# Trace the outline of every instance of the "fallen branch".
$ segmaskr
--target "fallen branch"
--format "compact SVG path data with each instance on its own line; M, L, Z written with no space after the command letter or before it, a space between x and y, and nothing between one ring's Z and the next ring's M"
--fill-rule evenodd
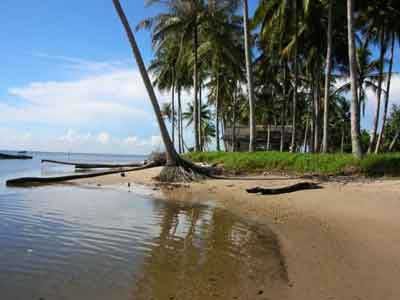
M249 193L259 194L266 195L274 195L281 194L290 193L302 190L321 189L322 187L316 183L308 182L303 182L285 187L279 188L266 188L258 187L252 188L245 190Z
M74 166L78 169L88 169L109 168L124 168L139 167L145 165L141 163L120 164L116 164L98 163L87 163L69 162L53 160L43 160L40 162L45 163L51 163L65 165Z
M121 173L122 174L124 173L148 169L160 166L159 162L153 162L143 166L134 168L123 168L116 170L112 170L101 172L95 172L86 174L72 175L61 176L51 177L29 177L13 179L7 181L6 184L7 186L16 187L25 187L41 185L51 184L80 179L84 179Z

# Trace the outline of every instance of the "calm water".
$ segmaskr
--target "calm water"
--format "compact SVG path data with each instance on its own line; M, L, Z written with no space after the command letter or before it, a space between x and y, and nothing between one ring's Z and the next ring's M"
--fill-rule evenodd
M268 299L268 289L276 285L284 284L285 273L276 240L270 231L249 225L223 210L202 205L186 206L178 203L155 200L146 196L109 188L100 189L58 186L23 189L8 188L4 187L4 180L15 176L66 173L74 171L70 169L49 166L41 167L37 158L32 161L0 161L0 300L53 299L198 299ZM73 156L70 160L102 161L119 162L123 161L142 160L142 157L96 156ZM65 154L39 154L40 158L65 159Z

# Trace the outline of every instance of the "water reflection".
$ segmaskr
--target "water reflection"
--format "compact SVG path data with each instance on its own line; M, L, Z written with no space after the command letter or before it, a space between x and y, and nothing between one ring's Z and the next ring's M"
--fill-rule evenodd
M132 293L132 299L253 299L265 296L270 290L282 287L282 293L287 284L285 271L274 234L266 229L259 229L245 224L224 210L197 205L188 207L176 204L169 204L158 208L162 217L160 224L161 230L159 236L154 239L150 254L144 260Z
M155 299L213 299L217 297L224 299L263 299L273 288L286 286L284 269L275 237L270 231L251 226L223 210L200 205L185 205L164 201L157 201L138 195L110 189L85 189L67 186L32 189L7 189L0 193L0 285L1 299L94 299L98 300Z

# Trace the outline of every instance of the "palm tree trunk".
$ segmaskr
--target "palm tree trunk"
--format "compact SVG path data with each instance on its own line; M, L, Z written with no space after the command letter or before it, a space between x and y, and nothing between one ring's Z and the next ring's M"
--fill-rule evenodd
M198 112L199 118L198 127L199 133L200 147L200 151L204 151L204 138L202 122L203 122L202 109L202 83L200 80L199 85L199 101Z
M368 149L368 153L371 153L373 148L374 148L376 140L376 136L379 122L380 112L381 101L382 89L383 78L384 66L384 61L386 50L384 38L385 38L385 32L384 28L381 28L381 32L380 41L381 42L380 49L380 56L379 77L378 83L377 98L377 105L374 118L373 127L370 139L370 141Z
M313 116L310 125L310 132L308 140L309 150L310 153L314 153L314 132L315 122Z
M224 151L227 152L229 151L227 147L227 141L225 137L225 130L227 121L226 120L226 116L224 113L222 116L222 122L221 122L222 124L221 131L223 139Z
M171 128L172 142L175 147L175 114L175 83L173 80L171 91L171 112L172 116L171 117Z
M342 126L341 141L341 153L344 153L344 149L345 135L345 128L346 127Z
M309 151L307 151L308 145L307 147L308 143L308 139L309 123L309 118L307 118L305 128L304 137L303 146L305 154L307 152Z
M232 152L235 152L236 150L236 100L234 100L233 114L232 123L232 138L231 136L232 144Z
M195 151L197 152L201 150L200 141L199 123L200 123L199 111L198 90L198 29L197 24L196 22L195 27L193 34L193 43L194 65L194 72L193 76L194 88L194 94L193 115L194 113L193 119L194 123L195 143Z
M267 141L266 150L269 151L270 151L271 147L271 126L269 123L267 126Z
M244 34L246 66L247 80L247 85L249 101L249 123L250 132L249 151L251 152L255 151L256 126L255 119L255 104L253 84L252 64L251 57L250 38L250 34L248 26L249 25L248 14L248 0L243 0L243 12Z
M310 129L309 148L309 152L314 153L314 131L316 120L315 121L314 105L315 85L314 74L313 70L310 75L310 80L311 84L310 91L310 104L311 106L309 114L310 118Z
M173 144L162 116L160 107L151 82L144 63L134 35L127 18L119 1L120 0L113 0L114 7L118 15L125 30L140 72L141 76L143 80L153 108L160 131L163 142L166 150L167 160L167 166L176 166L179 160L179 156L176 151Z
M392 152L395 145L397 141L400 136L400 130L398 130L395 135L389 147L388 151L391 152Z
M291 141L290 152L294 152L295 151L296 143L296 127L297 107L298 85L298 17L297 0L294 0L295 25L295 46L294 60L295 76L294 91L293 95L292 112L292 134Z
M178 98L178 139L179 149L179 153L182 153L183 151L182 134L183 134L182 127L182 112L181 93L181 87L179 86L177 90Z
M330 83L330 79L332 64L332 10L333 0L329 0L328 15L328 24L327 41L328 41L327 45L326 66L325 80L324 97L324 116L323 131L322 152L327 154L328 149L328 145L329 123L328 125L329 119L329 97Z
M217 75L216 92L216 132L216 147L217 151L221 151L220 142L220 115L219 92L219 74Z
M320 75L319 68L316 68L316 72L314 90L314 117L315 121L314 128L314 150L315 152L319 152L320 144Z
M348 34L348 41L349 63L350 70L351 88L352 95L351 108L351 126L352 148L353 155L357 158L362 158L362 152L360 140L360 128L359 107L359 103L357 95L357 75L356 56L355 49L354 22L354 0L347 0L347 12Z
M284 83L283 90L283 105L281 115L281 127L280 146L280 152L283 152L284 150L285 135L286 115L286 108L287 84L287 66L285 61L283 66L284 76L284 80L283 85Z
M383 138L384 133L386 125L387 118L388 108L390 93L391 82L393 65L394 57L395 35L394 32L392 35L390 60L389 67L389 71L387 83L385 99L384 104L384 110L382 124L381 130L376 144L375 152L376 154L379 152Z

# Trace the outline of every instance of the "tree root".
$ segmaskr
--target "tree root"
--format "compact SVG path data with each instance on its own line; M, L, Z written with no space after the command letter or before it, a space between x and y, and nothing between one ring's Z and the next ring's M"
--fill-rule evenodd
M213 172L216 170L213 168L201 167L181 158L177 161L177 165L166 165L162 170L158 178L159 182L169 183L186 182L190 182L203 180L207 178L213 178Z
M160 182L169 183L186 182L190 182L197 181L205 179L205 176L198 173L193 170L184 168L183 166L165 166L162 170L158 178Z

